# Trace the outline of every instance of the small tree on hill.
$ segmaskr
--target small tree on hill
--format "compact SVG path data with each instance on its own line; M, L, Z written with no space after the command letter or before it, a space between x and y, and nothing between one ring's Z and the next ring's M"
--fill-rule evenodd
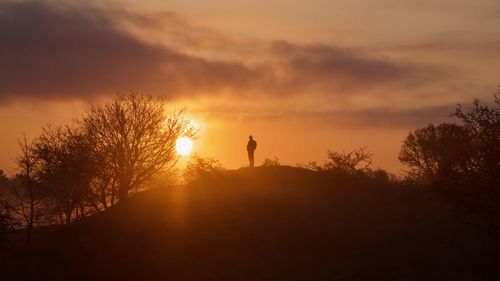
M470 167L470 136L464 127L454 124L444 123L437 126L432 125L410 132L404 141L399 156L399 160L404 164L410 167L410 174L417 177L423 177L428 181L432 181L438 173L443 173L445 169L452 169L461 170L465 173Z
M224 169L223 165L217 160L213 158L207 157L202 157L198 154L194 154L187 164L183 175L186 182L191 182L197 179L206 175L212 174L216 172Z
M364 172L368 170L372 163L373 154L369 152L366 147L362 147L349 152L343 152L328 151L327 160L324 166L325 170L337 171L349 174L354 174L360 172Z
M311 170L318 171L324 171L337 172L350 175L361 174L366 173L371 171L370 168L372 161L373 153L369 152L366 147L361 147L349 152L345 152L327 151L327 160L322 164L315 161L308 162L307 164L298 164L298 166Z
M262 166L267 167L271 167L280 166L280 163L278 157L274 157L272 158L265 158L262 164Z

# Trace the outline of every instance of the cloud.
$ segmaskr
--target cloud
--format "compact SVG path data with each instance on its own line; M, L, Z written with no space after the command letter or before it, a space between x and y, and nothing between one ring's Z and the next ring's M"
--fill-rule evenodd
M108 9L106 12L108 16L112 17L116 23L122 25L124 29L143 40L147 42L165 44L169 46L175 46L184 50L190 50L203 51L209 48L222 48L227 51L225 47L229 45L233 48L239 42L212 29L192 23L190 20L170 11L153 12L145 13L136 13L123 9Z
M186 55L164 46L148 44L121 30L115 23L107 10L79 8L69 6L57 7L39 2L8 2L0 4L0 37L3 41L0 45L0 98L34 97L43 98L49 97L84 98L104 93L114 93L120 91L137 90L159 94L166 93L178 94L196 90L209 91L216 91L229 87L245 87L249 79L255 80L257 74L242 64L206 60L198 57Z
M320 109L312 107L309 108L284 106L279 108L262 104L258 109L250 107L245 104L239 108L233 105L224 104L214 105L211 108L204 106L204 110L193 111L196 115L201 116L207 119L220 121L227 120L234 120L255 121L264 123L276 121L297 124L306 124L312 127L319 125L332 128L379 128L404 129L421 127L432 123L451 122L458 121L449 115L455 111L456 104L412 107L409 103L406 108L399 108L396 106L382 106L362 109L362 108L355 109L348 106L332 109L324 108Z
M164 50L150 46L146 46L130 37L115 30L109 19L98 10L94 10L91 16L84 11L70 8L56 8L40 2L9 2L0 4L0 35L3 41L0 47L2 62L0 69L0 93L4 98L11 95L20 96L42 96L92 95L98 92L107 90L114 85L126 83L133 87L156 77L160 67L158 63L164 56ZM146 71L150 76L142 75Z
M421 65L392 61L386 58L376 58L365 55L359 50L319 44L299 45L284 41L274 42L271 52L278 58L282 73L291 88L303 88L313 87L332 94L346 93L351 94L356 94L360 91L366 93L366 91L375 88L382 88L395 90L399 88L420 87L427 83L433 82L437 78L446 74L431 66Z
M441 56L452 53L453 54L459 53L469 58L472 54L475 60L479 57L492 58L499 58L498 50L500 47L500 40L495 38L474 38L475 34L469 37L465 36L460 32L445 35L441 36L447 38L424 42L416 44L407 44L390 46L383 48L387 51L406 52L410 54L437 54Z
M273 119L278 120L293 120L305 122L311 122L315 124L325 124L332 127L351 128L389 128L402 129L422 127L432 123L447 122L454 122L450 117L450 113L455 110L452 104L451 106L433 106L420 108L406 109L398 109L386 107L361 110L349 110L310 112L284 112L274 115L264 115L259 117L265 120Z
M449 116L455 106L435 106L420 108L410 109L378 108L356 111L332 112L319 114L314 118L318 118L323 121L340 126L349 127L391 128L412 128L421 127L431 123L442 122L450 122L454 121Z
M233 97L247 99L256 95L278 98L294 95L319 95L342 96L365 94L369 91L396 91L419 88L444 75L433 67L394 61L364 54L362 50L318 44L303 45L282 41L253 44L249 41L245 49L261 54L261 58L255 62L245 62L244 58L223 59L211 58L203 55L203 48L208 49L223 45L246 55L241 43L207 29L198 27L174 13L168 12L152 15L133 13L124 10L52 4L40 2L5 2L0 4L0 60L0 101L19 98L47 98L86 99L105 94L113 94L117 92L140 91L152 94L179 96L214 95L224 93ZM150 30L167 32L175 43L167 44L143 39ZM190 48L202 50L197 54L181 51Z

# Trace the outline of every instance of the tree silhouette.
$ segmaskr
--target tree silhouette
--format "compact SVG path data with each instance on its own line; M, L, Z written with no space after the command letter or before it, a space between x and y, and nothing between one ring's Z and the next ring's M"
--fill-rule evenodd
M399 157L402 163L408 165L414 175L423 176L439 195L452 200L462 213L462 218L467 222L496 235L500 234L500 176L500 124L500 99L496 95L493 106L482 105L478 99L474 100L472 107L468 112L459 104L451 116L457 118L458 124L452 124L444 123L437 126L432 125L410 132L403 143Z
M461 126L454 124L444 123L437 126L431 124L426 127L418 129L408 135L404 141L398 158L404 164L410 167L409 173L416 177L422 177L428 182L434 180L438 173L442 173L449 169L463 170L464 172L468 169L470 156L468 155L470 152L470 138L467 131Z
M213 158L207 157L203 157L195 153L188 162L184 171L183 175L186 182L192 182L204 176L224 169L223 165L217 160Z
M4 200L4 205L23 221L27 229L27 246L29 250L31 246L32 229L35 223L41 218L42 214L43 197L41 195L41 191L37 181L37 173L39 166L39 159L35 151L33 144L28 142L26 135L23 134L23 138L18 140L20 152L15 160L17 165L17 174L9 186L9 191Z
M128 95L119 95L113 101L102 106L92 106L87 112L83 119L83 125L88 135L93 141L93 156L108 169L104 174L103 182L108 182L108 188L116 188L119 200L125 200L131 190L137 190L146 181L162 170L168 170L172 168L178 158L175 152L175 140L181 136L193 137L196 132L189 124L189 120L183 117L183 111L168 111L167 103L165 99L133 93Z
M324 166L326 170L340 171L349 174L354 174L358 172L364 172L368 170L372 163L373 154L368 151L366 147L362 147L349 152L344 152L328 151L327 160Z
M6 175L3 170L0 170L0 233L6 232L12 230L14 226L14 219L12 216L11 211L12 211L9 207L8 201L6 199L7 194L6 193L8 189L10 182L9 178ZM4 242L0 240L0 245Z
M272 158L265 158L261 166L268 167L280 166L279 158L278 157L274 157Z
M328 150L327 154L327 160L322 164L313 161L306 164L299 164L299 166L308 169L318 171L325 171L343 174L352 176L374 174L370 167L372 162L373 153L368 151L367 147L361 147L348 152L344 151L340 152Z
M36 151L39 160L38 179L44 191L44 195L52 202L53 210L57 214L59 214L64 217L64 221L69 224L74 216L85 216L85 208L84 204L88 197L91 182L94 176L94 164L91 158L91 147L85 135L78 131L78 128L66 126L67 127L46 127L36 142Z

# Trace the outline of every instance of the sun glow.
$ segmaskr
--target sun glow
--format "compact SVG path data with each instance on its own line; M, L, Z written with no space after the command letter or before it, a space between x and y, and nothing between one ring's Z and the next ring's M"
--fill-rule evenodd
M191 152L193 148L193 142L187 137L180 137L182 138L178 138L176 142L176 150L179 155L184 156L189 155Z

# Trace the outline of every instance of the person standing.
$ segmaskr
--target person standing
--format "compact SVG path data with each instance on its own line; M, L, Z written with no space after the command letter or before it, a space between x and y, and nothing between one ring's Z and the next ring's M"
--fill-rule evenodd
M249 140L247 144L247 149L249 161L250 167L254 167L254 151L255 151L257 147L257 143L250 134L249 139Z

